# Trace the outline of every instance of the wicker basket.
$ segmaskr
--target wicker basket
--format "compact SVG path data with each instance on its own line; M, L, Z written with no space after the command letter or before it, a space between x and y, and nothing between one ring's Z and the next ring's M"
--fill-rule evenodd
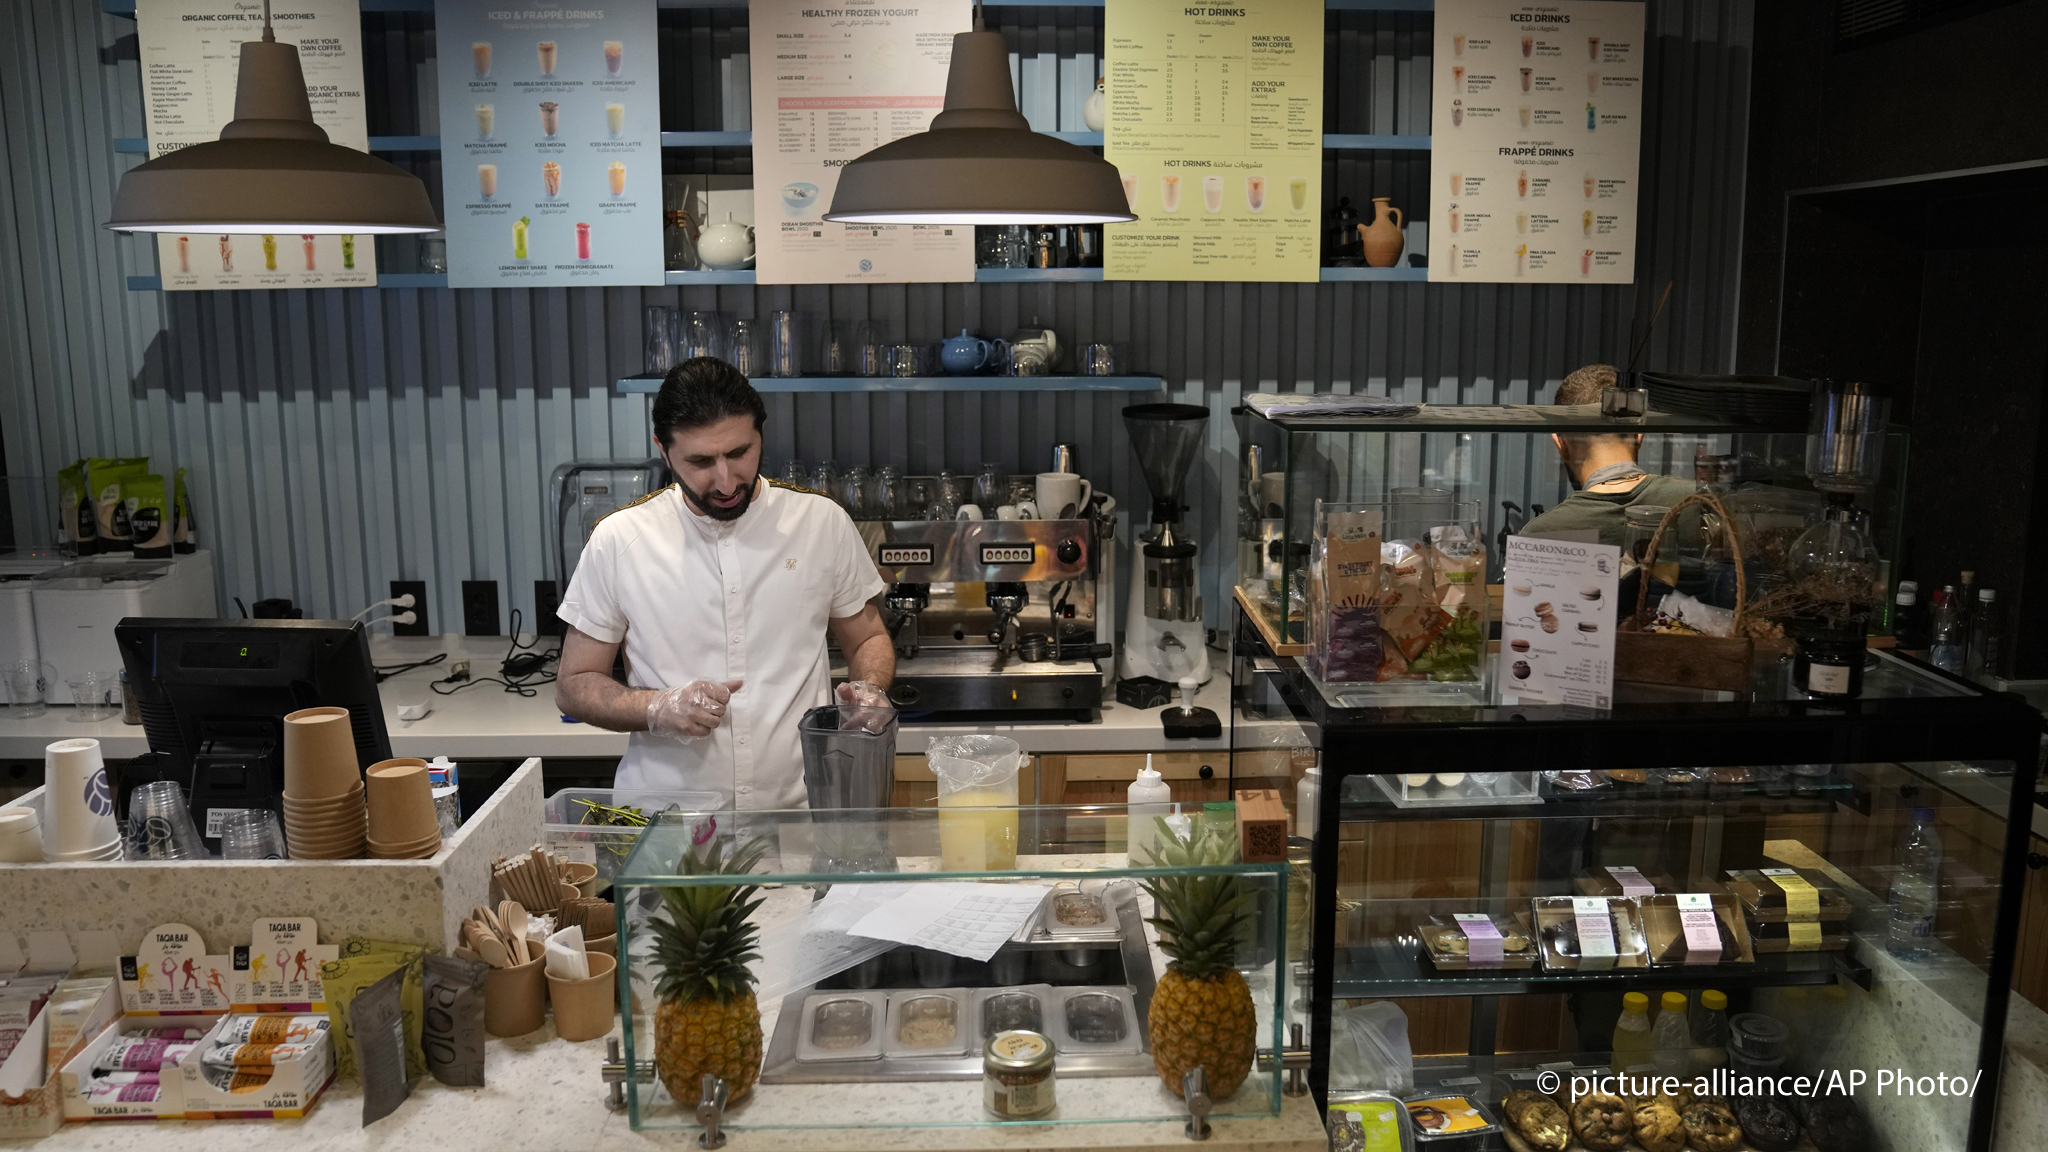
M1751 681L1755 642L1743 632L1748 594L1741 538L1727 509L1713 493L1696 493L1678 502L1666 513L1639 565L1638 599L1634 614L1621 624L1617 633L1615 655L1617 681L1735 692L1746 691ZM1727 528L1733 552L1737 579L1734 638L1648 632L1649 570L1664 537L1681 511L1696 504L1709 506Z

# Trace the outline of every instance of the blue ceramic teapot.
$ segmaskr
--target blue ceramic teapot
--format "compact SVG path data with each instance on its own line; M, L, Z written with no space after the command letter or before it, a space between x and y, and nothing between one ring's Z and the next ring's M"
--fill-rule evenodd
M954 375L967 375L980 371L989 364L993 348L989 341L975 338L964 329L959 335L943 342L940 355L941 362L947 372Z

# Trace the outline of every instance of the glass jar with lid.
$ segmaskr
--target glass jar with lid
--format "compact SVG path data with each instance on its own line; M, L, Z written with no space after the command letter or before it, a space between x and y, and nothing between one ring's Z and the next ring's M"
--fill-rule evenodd
M1044 1116L1056 1106L1054 1063L1056 1047L1048 1037L1038 1032L1025 1030L1000 1031L989 1038L984 1050L984 1102L988 1112L1006 1119L1030 1119Z

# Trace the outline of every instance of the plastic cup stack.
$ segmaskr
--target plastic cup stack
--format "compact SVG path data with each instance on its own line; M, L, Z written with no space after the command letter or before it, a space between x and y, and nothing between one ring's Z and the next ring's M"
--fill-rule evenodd
M130 858L160 860L205 859L209 856L191 816L182 787L173 781L155 781L134 788L129 797L128 841Z
M55 742L46 747L45 808L48 820L43 836L45 858L52 861L81 862L122 859L123 842L114 814L114 803L98 740L83 738Z
M322 707L287 714L284 725L284 818L291 857L299 859L343 859L363 856L366 827L365 787L357 759L350 713L344 708Z
M410 758L381 761L368 769L368 850L373 859L411 859L431 857L441 849L442 833L426 761Z
M237 860L283 859L286 853L284 833L276 813L262 808L231 813L223 821L220 838L223 858Z

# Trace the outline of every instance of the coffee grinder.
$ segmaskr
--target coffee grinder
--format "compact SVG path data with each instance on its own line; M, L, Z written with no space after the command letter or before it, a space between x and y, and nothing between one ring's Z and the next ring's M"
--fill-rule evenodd
M1134 560L1119 672L1127 687L1144 695L1143 704L1162 703L1183 680L1205 683L1210 677L1194 543L1181 535L1184 478L1202 442L1208 416L1206 409L1192 405L1159 403L1130 406L1122 411L1126 427L1152 497L1150 528L1134 542ZM1128 697L1125 686L1119 685L1119 699L1131 704L1141 702Z

